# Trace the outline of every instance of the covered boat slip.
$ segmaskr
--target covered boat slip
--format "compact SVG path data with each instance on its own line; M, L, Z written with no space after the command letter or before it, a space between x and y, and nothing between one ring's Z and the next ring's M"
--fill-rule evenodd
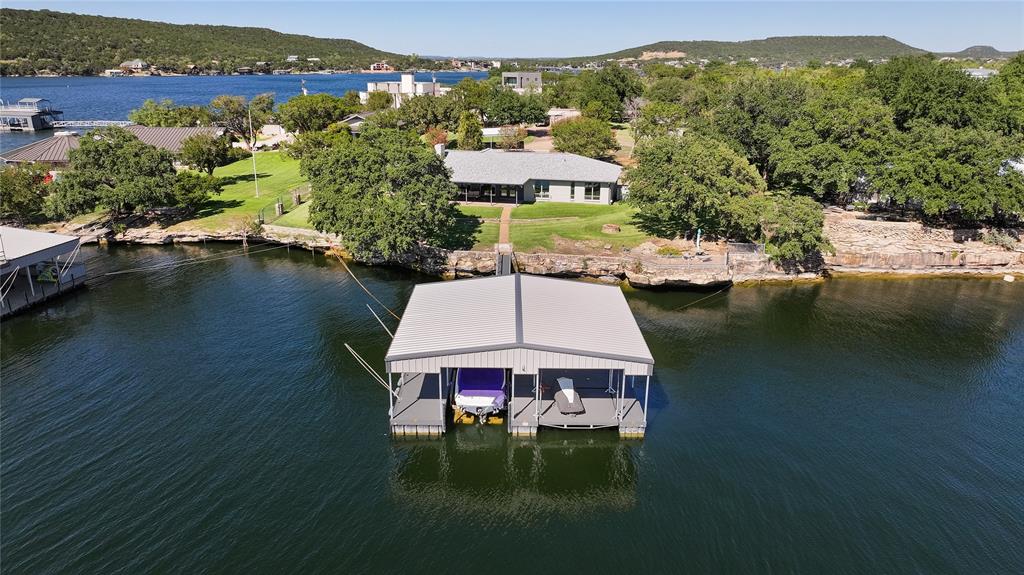
M437 412L428 426L440 425L443 433L447 403L458 368L494 368L508 370L512 377L509 381L508 428L515 435L534 435L540 426L580 429L618 427L624 437L642 436L646 426L646 398L654 361L620 287L516 274L508 276L470 279L417 285L412 294L385 360L390 381L402 380L391 415L392 430L401 435L411 423L406 415L424 409L424 416ZM417 416L416 426L426 420ZM400 409L415 405L414 411Z
M0 226L0 315L5 316L15 313L84 285L86 276L84 263L75 261L81 240L77 237L4 226Z

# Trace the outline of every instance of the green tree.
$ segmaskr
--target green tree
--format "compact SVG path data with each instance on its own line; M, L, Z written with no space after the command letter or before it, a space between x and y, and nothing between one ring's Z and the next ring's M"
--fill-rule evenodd
M212 174L215 168L228 163L228 154L230 146L225 138L206 134L198 134L182 140L179 156L181 163L195 169Z
M734 195L729 198L725 207L728 235L735 239L765 244L767 254L777 261L790 262L802 262L822 252L831 252L833 248L823 233L824 216L820 205L811 198L783 194L769 195L760 193L751 195Z
M638 221L642 230L660 237L672 237L683 236L699 228L710 234L719 234L727 229L726 207L730 197L763 193L766 189L765 182L747 160L724 143L702 136L689 134L681 138L662 137L641 143L635 150L636 165L627 172L626 178L630 188L629 201L639 208Z
M381 91L375 91L369 93L367 97L367 101L364 107L367 111L377 111L386 110L393 107L393 98L389 93Z
M994 96L997 101L997 110L995 124L995 128L1005 135L1018 134L1024 133L1024 53L1019 53L1001 68L998 75L989 80Z
M518 124L532 124L544 122L546 118L546 111L542 99L535 95L520 95L511 90L501 89L496 89L492 93L485 107L485 117L488 124L495 126Z
M210 107L217 122L231 132L235 137L244 142L251 149L256 141L256 136L261 128L270 120L273 114L274 103L273 94L267 93L255 96L248 102L244 96L237 96L223 95L215 97L211 102Z
M593 158L599 158L608 156L610 152L619 148L611 129L607 122L585 117L556 123L551 130L554 141L554 146L557 150Z
M714 129L742 151L768 183L772 184L770 170L770 149L779 132L798 116L807 96L807 85L801 78L787 76L757 76L737 83L730 90L726 102L714 114Z
M0 170L0 220L15 222L22 225L39 221L43 218L47 171L41 167L33 165L9 165Z
M352 141L353 137L348 129L335 129L331 128L325 131L313 132L304 132L297 135L293 143L287 146L286 152L291 158L302 159L318 151L340 146L346 145Z
M483 148L482 125L477 114L474 112L466 111L461 114L459 121L456 137L459 149L464 150L479 150Z
M419 243L439 241L455 226L455 210L451 203L457 191L442 160L409 132L369 127L350 145L326 149L303 159L302 170L311 182L310 221L317 230L339 234L346 248L359 258L369 260L381 258L387 260L402 256Z
M137 124L145 126L168 127L208 126L213 124L213 118L211 112L205 106L176 106L172 100L164 99L159 102L148 98L140 108L131 111L128 116L129 120Z
M358 104L353 108L345 98L323 93L308 95L299 95L292 98L278 107L278 116L285 129L292 132L304 132L324 130L330 125L359 110Z
M398 110L400 115L406 126L420 133L425 133L430 127L440 127L446 129L454 129L457 125L459 114L455 101L446 96L441 97L426 95L420 95L407 99Z
M1011 214L1024 215L1024 174L1008 165L1008 160L1020 154L1019 140L1004 137L995 132L972 128L954 129L948 126L938 126L925 122L915 122L890 163L872 182L875 188L898 203L920 208L929 217L964 220L970 222L991 218L1004 219Z
M445 97L451 99L459 111L475 110L479 112L483 111L487 103L493 89L487 82L479 82L471 78L466 77L456 84Z
M156 207L175 204L173 193L175 171L171 153L143 143L128 131L120 128L105 128L87 133L80 141L80 147L69 152L69 168L56 183L46 205L47 215L53 218L65 218L90 211L98 205L109 209L115 216Z
M187 171L183 171L177 174L174 181L173 194L176 204L188 213L193 213L213 196L220 194L223 183L220 179L210 175Z
M875 99L838 92L825 92L807 101L796 118L771 142L769 162L773 187L840 203L847 203L851 196L889 162L895 148L897 134L890 109Z
M674 103L658 101L652 101L642 108L633 124L635 136L639 140L671 135L680 135L686 123L687 112L683 107Z
M895 58L889 62L872 68L867 75L867 83L893 111L896 125L902 129L908 129L911 122L920 119L957 128L968 127L986 127L995 118L997 102L989 85L968 76L952 64L937 62L927 57L914 56Z

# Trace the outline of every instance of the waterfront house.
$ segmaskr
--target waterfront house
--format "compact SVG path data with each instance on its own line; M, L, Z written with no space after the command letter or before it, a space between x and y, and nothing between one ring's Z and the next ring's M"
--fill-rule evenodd
M48 138L3 153L0 158L5 163L31 163L44 164L59 168L68 165L70 150L79 148L79 135L74 132L59 132ZM182 142L192 136L203 134L219 137L225 134L224 129L219 127L152 127L133 125L124 128L145 143L177 154L181 149Z
M622 169L618 165L573 154L556 152L547 153L541 152L506 151L492 149L481 151L450 150L445 152L445 163L452 173L452 180L459 188L459 199L465 201L485 201L495 203L567 202L597 204L609 204L621 198L618 183Z
M368 70L370 72L378 73L382 73L393 72L394 68L386 62L378 62L371 64Z
M457 409L460 394L499 398L509 433L533 436L541 426L565 429L617 428L623 437L644 436L653 358L620 287L536 276L514 274L417 285L413 290L385 358L390 396L390 426L394 435L438 435L445 432L450 408Z
M399 108L404 100L420 95L437 96L447 93L450 89L433 80L429 82L416 81L413 73L402 73L399 81L367 82L367 91L359 92L360 102L365 105L369 98L369 94L373 92L383 92L391 95L393 108Z
M16 102L0 104L0 131L35 131L53 128L53 122L62 120L62 112L53 108L49 100L41 98L22 98Z
M139 59L133 59L120 63L119 68L126 73L139 73L144 71L149 68L149 64L143 60Z
M501 85L507 89L511 89L517 93L522 94L531 93L540 94L542 91L542 81L541 72L503 72L501 75Z

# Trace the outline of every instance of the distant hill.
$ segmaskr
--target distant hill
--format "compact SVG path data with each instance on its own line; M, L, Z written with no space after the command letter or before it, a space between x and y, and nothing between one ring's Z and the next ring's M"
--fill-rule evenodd
M724 61L756 58L762 63L804 63L810 60L829 61L860 58L874 60L903 55L923 54L927 52L885 36L788 36L735 42L717 41L665 41L586 58L595 61L630 58L639 59L685 59L698 60L702 59Z
M970 47L958 52L939 54L942 56L948 56L963 59L979 60L1012 58L1018 52L1006 52L1000 51L991 46L979 45Z
M283 68L289 67L345 69L365 67L375 61L386 60L394 64L407 65L413 63L408 56L381 51L348 39L325 39L277 32L269 29L225 26L172 24L130 19L84 15L43 10L21 10L0 8L0 43L3 61L0 70L4 74L30 74L39 69L68 74L98 74L127 60L138 58L155 65L182 72L190 63L206 69L232 70L244 66L253 67L258 60L268 62L270 67ZM287 55L299 56L299 62L285 64ZM319 62L307 62L306 58L320 58ZM283 3L274 9L288 9Z

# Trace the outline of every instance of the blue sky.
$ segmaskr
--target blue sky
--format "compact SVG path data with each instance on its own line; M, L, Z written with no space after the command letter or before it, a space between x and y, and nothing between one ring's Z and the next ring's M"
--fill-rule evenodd
M430 55L490 56L495 57L593 55L662 40L740 40L786 35L887 35L914 46L933 51L955 51L982 43L1004 50L1024 50L1024 2L748 2L447 2L263 2L256 0L242 2L216 1L199 2L179 1L90 2L4 2L5 7L48 9L172 22L254 26L321 37L349 38L383 50Z

